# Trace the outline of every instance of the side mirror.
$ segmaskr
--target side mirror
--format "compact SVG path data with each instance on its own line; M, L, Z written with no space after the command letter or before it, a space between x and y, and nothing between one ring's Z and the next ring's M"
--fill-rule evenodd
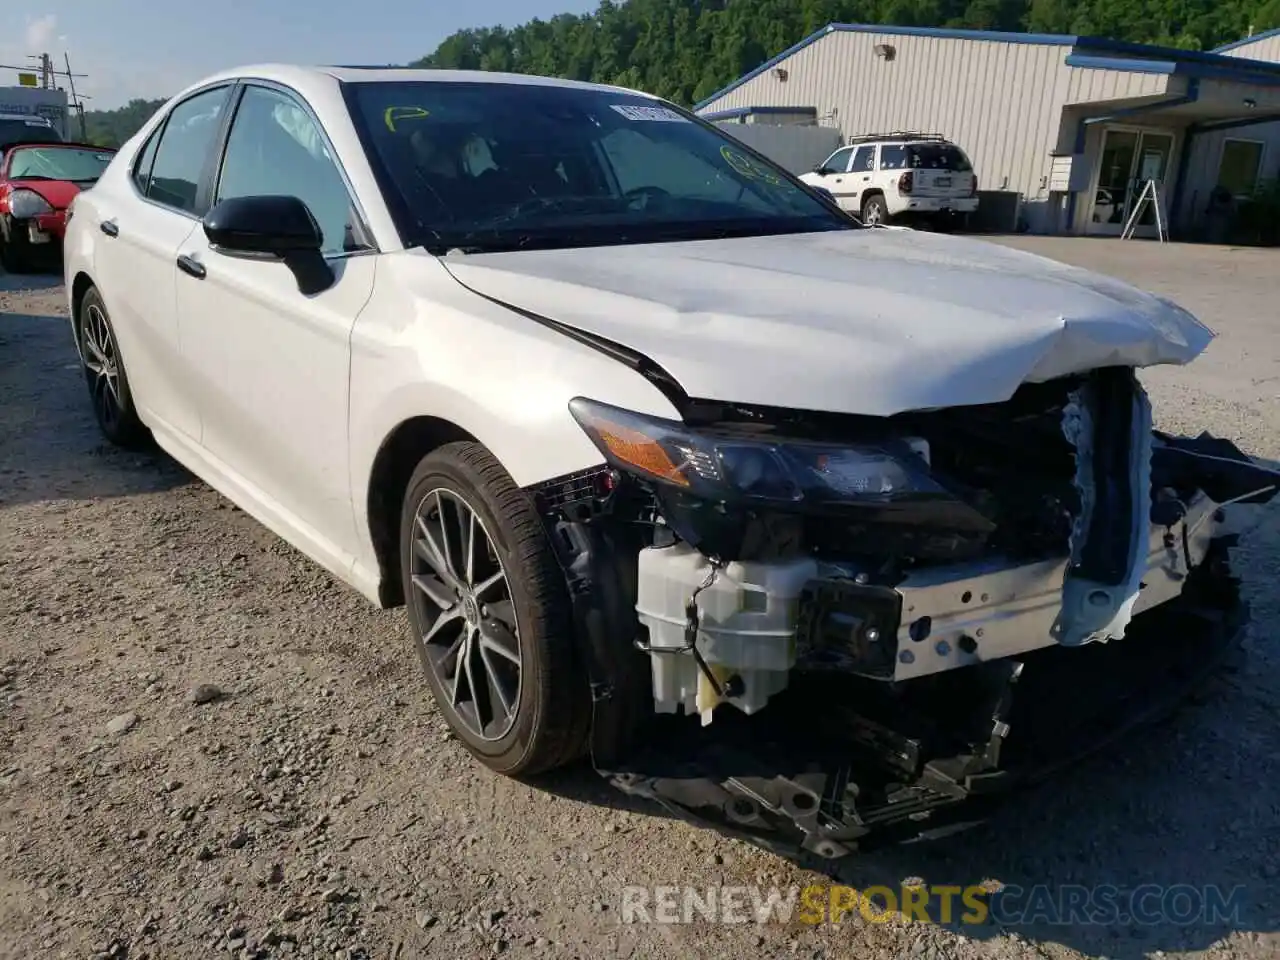
M317 294L331 286L335 278L332 269L322 255L323 237L320 227L306 204L295 196L267 195L230 198L215 205L203 218L203 228L210 245L219 252L230 256L267 257L281 260L293 273L301 292L307 295Z
M832 171L823 164L820 164L814 168L813 172L818 175L823 176L830 174Z

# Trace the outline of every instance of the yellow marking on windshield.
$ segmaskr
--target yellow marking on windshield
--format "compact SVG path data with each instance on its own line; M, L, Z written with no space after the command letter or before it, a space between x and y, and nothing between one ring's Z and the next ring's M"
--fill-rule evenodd
M782 184L781 178L774 172L740 151L728 145L723 145L720 150L722 157L739 175L751 180L759 180L775 186Z
M430 113L426 109L415 106L391 106L384 111L384 121L389 131L396 132L396 124L400 121L410 119L423 119L429 117Z

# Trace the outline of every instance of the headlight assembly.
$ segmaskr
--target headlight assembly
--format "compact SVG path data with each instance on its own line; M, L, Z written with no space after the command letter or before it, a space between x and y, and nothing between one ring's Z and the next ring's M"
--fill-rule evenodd
M10 211L12 216L19 219L27 219L39 215L53 212L53 208L40 194L28 189L14 189L10 196Z
M952 495L929 475L924 441L888 440L853 445L724 435L692 428L682 423L646 416L578 397L569 404L571 413L613 467L629 474L710 500L740 500L806 507L840 503L888 504L899 501L951 499Z

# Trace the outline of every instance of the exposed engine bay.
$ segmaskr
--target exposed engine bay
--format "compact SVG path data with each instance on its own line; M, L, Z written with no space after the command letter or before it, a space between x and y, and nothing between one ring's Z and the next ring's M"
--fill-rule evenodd
M1115 367L1023 386L1007 402L876 417L818 414L690 400L681 422L658 421L582 399L570 409L607 460L604 467L539 485L532 491L552 533L575 601L595 698L593 761L616 785L764 843L797 844L832 858L882 838L924 835L963 815L961 802L1033 776L1138 721L1229 646L1247 618L1227 563L1238 508L1270 501L1280 480L1225 440L1176 438L1152 429L1150 404L1132 369Z

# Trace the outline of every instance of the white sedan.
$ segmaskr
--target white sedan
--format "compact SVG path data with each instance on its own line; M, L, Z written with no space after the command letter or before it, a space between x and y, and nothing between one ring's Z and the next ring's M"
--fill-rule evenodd
M75 200L64 251L74 333L96 419L112 442L157 445L376 605L407 605L415 643L440 710L469 750L498 772L527 776L587 753L620 785L757 835L792 836L827 856L850 850L876 822L925 829L981 775L998 772L1009 685L1024 672L1081 708L1068 672L1102 646L1135 650L1160 611L1214 611L1196 641L1222 640L1238 609L1219 543L1226 502L1265 499L1273 479L1227 442L1155 434L1135 367L1192 361L1213 335L1181 308L1110 279L979 241L861 227L821 194L683 108L631 90L540 78L433 71L263 66L217 74L174 97L124 146L98 183ZM799 773L814 724L843 735L861 773ZM948 736L926 737L902 705L912 699ZM785 718L799 714L810 732L780 748Z

